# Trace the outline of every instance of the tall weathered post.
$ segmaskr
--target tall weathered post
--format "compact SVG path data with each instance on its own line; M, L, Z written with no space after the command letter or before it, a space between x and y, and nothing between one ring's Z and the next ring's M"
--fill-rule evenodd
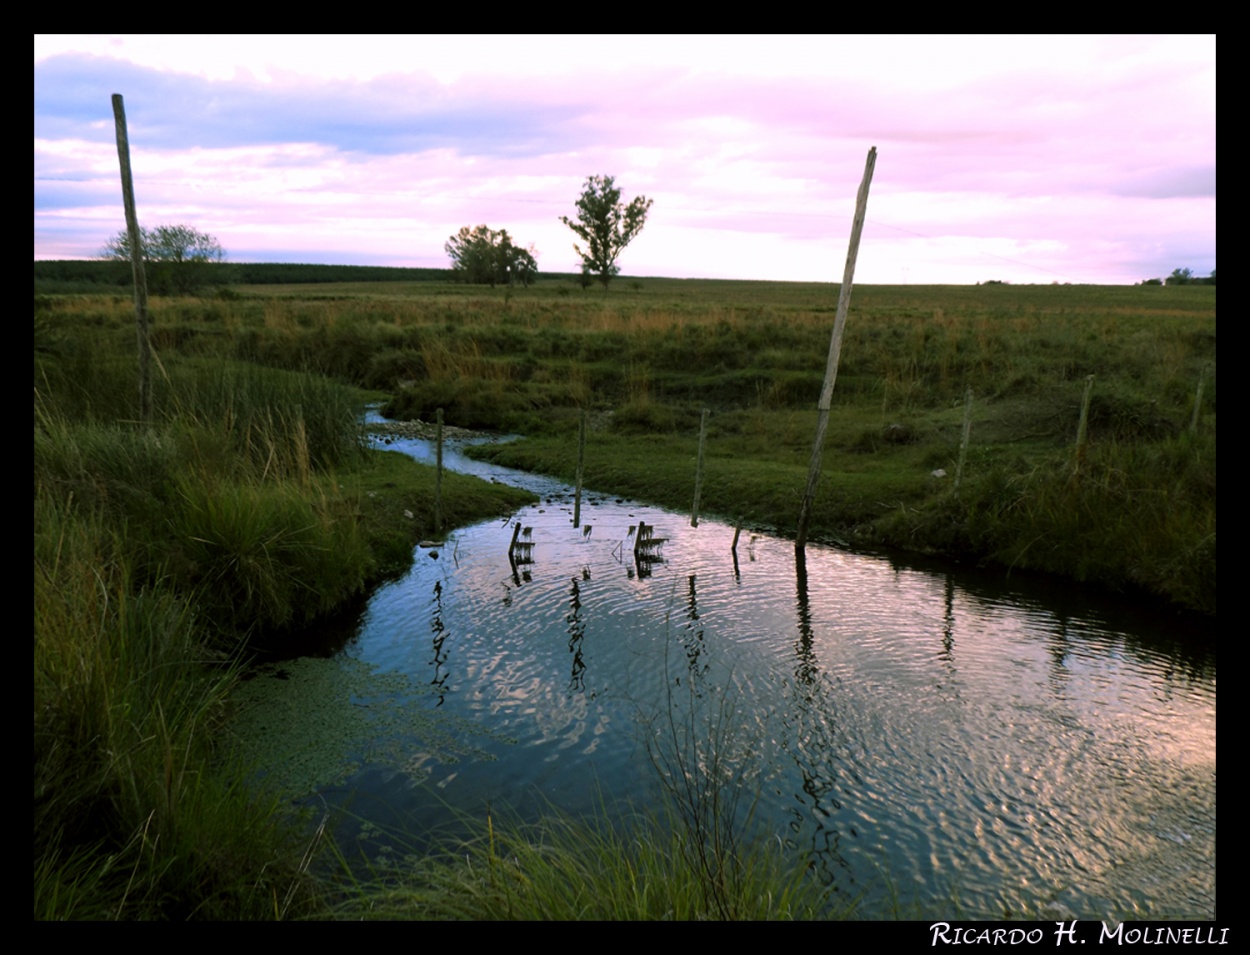
M709 409L703 409L701 416L701 421L698 445L694 497L692 511L691 526L697 528L704 467L704 452L706 433L706 427L709 413Z
M818 408L818 419L807 484L800 511L796 539L796 552L804 554L811 514L811 509L820 475L823 447L839 360L841 343L850 300L856 259L866 210L867 199L875 165L876 146L869 149L864 173L858 193L856 209L827 361L825 377Z
M151 353L150 326L147 309L147 289L140 230L136 213L129 151L127 125L122 94L113 94L112 99L123 196L124 209L128 232L135 292L136 327L138 336L140 419L144 425L150 425L153 415L153 405L151 379Z

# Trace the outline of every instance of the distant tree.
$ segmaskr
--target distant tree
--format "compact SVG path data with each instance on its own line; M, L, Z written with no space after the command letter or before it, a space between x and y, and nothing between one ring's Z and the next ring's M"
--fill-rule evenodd
M614 176L591 176L586 181L583 192L577 203L577 222L563 216L560 220L588 245L585 251L575 243L574 248L583 261L583 276L595 275L606 290L612 277L620 272L616 261L622 251L643 228L652 200L639 195L625 207L620 200L620 190L614 186Z
M213 266L225 261L225 253L215 237L187 225L164 225L149 229L140 227L140 236L149 287L159 293L189 294L215 279L221 281L221 271L214 271ZM103 258L127 262L131 260L129 231L123 229L108 241L100 253Z
M483 224L472 228L462 227L457 234L450 237L444 247L452 262L452 268L458 280L475 284L530 285L537 278L537 265L533 247L524 249L514 245L506 230L494 231Z
M1187 268L1179 268L1174 270L1166 280L1166 285L1179 285L1192 284L1194 280L1192 270Z
M1147 286L1160 286L1163 284L1163 280L1158 278L1152 278L1145 280L1140 284Z

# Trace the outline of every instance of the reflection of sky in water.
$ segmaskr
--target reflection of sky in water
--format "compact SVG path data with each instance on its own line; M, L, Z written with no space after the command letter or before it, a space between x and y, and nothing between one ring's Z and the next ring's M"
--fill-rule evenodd
M496 802L590 812L600 792L646 804L657 797L646 745L653 718L674 707L703 721L724 702L739 753L741 778L760 789L761 828L811 856L819 874L850 894L874 893L879 872L889 873L904 905L916 903L933 915L955 893L965 914L1210 915L1214 897L1215 658L1169 656L1158 643L1099 621L1108 613L1073 613L1035 597L994 593L973 575L938 575L809 544L801 587L791 541L743 531L734 562L731 527L704 518L694 530L685 516L589 493L581 506L590 535L571 526L572 489L529 475L525 483L544 498L513 517L531 531L532 559L514 568L507 557L512 525L502 520L453 531L435 559L420 551L408 577L381 588L347 656L430 687L410 704L489 727L489 763L470 757L434 770L430 777L458 807ZM641 518L664 539L662 563L635 565L629 531ZM416 825L431 824L439 813L412 790ZM425 771L438 761L414 738ZM474 462L478 474L506 473Z

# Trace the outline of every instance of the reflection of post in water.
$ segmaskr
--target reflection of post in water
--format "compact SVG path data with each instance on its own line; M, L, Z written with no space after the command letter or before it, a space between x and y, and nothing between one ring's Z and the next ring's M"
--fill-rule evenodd
M508 555L515 584L520 587L522 580L528 581L531 579L528 571L522 574L518 570L519 566L533 563L533 554L532 527L523 527L518 521L514 526L510 545L508 551Z
M709 669L708 664L699 665L700 656L704 648L704 630L699 624L699 615L697 607L696 586L696 575L692 574L689 577L689 591L686 618L684 644L692 686L696 686ZM695 690L696 696L702 696L701 692Z
M569 686L569 692L583 692L585 688L584 683L584 675L585 665L582 653L585 630L585 623L581 616L581 602L579 581L576 577L572 579L570 595L570 610L565 618L568 625L569 641L568 646L573 659Z
M834 684L820 670L813 646L813 630L805 552L796 548L796 593L798 632L795 645L794 698L787 709L793 716L784 722L785 732L780 741L783 748L793 759L802 779L802 793L796 795L799 806L790 810L788 847L796 850L806 824L814 826L810 841L812 865L825 885L837 887L840 879L852 881L849 865L840 853L841 830L836 823L836 813L843 808L836 795L839 782L856 781L853 772L840 765L847 747L838 730L835 718Z
M813 634L809 598L805 551L796 547L796 580L798 623L798 638L795 646L796 654L799 664L795 672L796 677L801 685L810 685L817 677L818 667L813 648Z
M943 650L939 657L949 665L953 665L953 626L954 620L953 607L954 584L952 575L948 573L945 577L945 589L943 635Z
M664 562L660 550L667 539L654 537L654 525L648 525L644 522L640 521L633 533L634 539L634 556L638 577L642 578L650 576L651 570L650 564Z
M435 687L438 695L438 706L443 704L448 673L443 668L449 657L443 646L447 635L442 616L442 592L441 581L436 581L434 588L434 608L431 618L431 628L433 635L433 657L431 664L434 668L434 677L430 684Z
M1058 612L1057 626L1048 640L1052 661L1049 683L1053 690L1062 693L1071 675L1067 663L1067 658L1071 650L1071 645L1068 632L1070 619L1066 609L1061 608ZM1167 679L1163 685L1171 686L1171 680Z

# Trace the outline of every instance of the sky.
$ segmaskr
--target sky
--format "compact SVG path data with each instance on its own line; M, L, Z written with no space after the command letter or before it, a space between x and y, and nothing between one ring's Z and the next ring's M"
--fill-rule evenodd
M124 95L139 219L145 225L186 224L217 237L231 261L449 267L443 244L462 227L486 224L535 249L540 271L577 272L574 235L564 224L590 175L613 176L625 203L640 194L654 201L644 228L618 259L623 275L837 282L842 278L855 204L869 147L878 151L854 280L866 284L1078 283L1129 284L1184 268L1206 276L1215 268L1215 36L907 37L147 36L35 35L34 259L91 258L125 225L110 95Z

